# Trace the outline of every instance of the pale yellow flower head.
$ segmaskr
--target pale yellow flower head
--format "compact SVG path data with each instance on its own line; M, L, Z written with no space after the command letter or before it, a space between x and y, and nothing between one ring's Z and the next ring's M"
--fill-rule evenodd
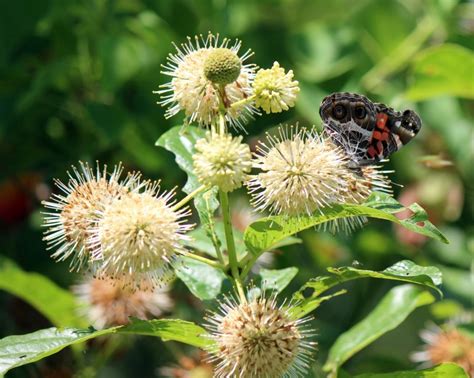
M173 302L168 293L169 287L156 287L151 283L142 281L138 288L129 283L134 281L134 277L124 275L120 278L114 279L106 276L96 277L89 276L81 283L73 287L73 290L76 295L82 311L87 318L96 329L102 329L108 327L127 324L130 320L130 317L146 320L160 317L163 313L171 310Z
M293 80L293 71L291 70L286 73L284 69L280 66L278 62L275 61L271 69L260 69L257 73L253 85L254 89L255 103L257 107L262 109L267 113L277 113L285 111L294 106L298 94L300 90L298 81Z
M140 283L145 280L156 286L160 286L167 277L172 264L176 259L177 255L184 251L182 242L189 239L184 233L193 228L182 219L190 214L187 209L176 210L172 208L174 192L159 193L159 189L156 183L150 184L142 193L129 193L115 200L100 213L96 225L91 232L89 247L94 251L95 260L93 272L99 276L104 275L116 279L121 277L125 274L135 278L135 286L139 287Z
M347 167L347 161L343 152L329 141L320 137L316 134L291 127L284 129L280 129L278 137L267 136L267 144L261 143L252 165L261 171L252 176L248 183L254 206L259 210L268 210L272 213L294 216L306 214L310 215L318 209L328 206L332 203L343 203L348 189L348 185L352 174Z
M51 256L58 261L62 261L71 257L71 270L79 270L85 266L89 260L93 258L93 253L87 246L90 229L94 226L99 212L104 210L113 200L130 191L140 189L139 174L129 174L125 180L119 180L123 170L122 165L115 166L110 174L107 170L107 166L100 168L98 164L95 170L86 163L79 162L79 169L73 166L67 184L56 179L55 184L61 192L53 194L48 201L43 201L43 205L50 211L44 214L44 226L47 227L44 238L48 245L48 249L57 249Z
M274 297L269 299L265 298L256 298L247 303L239 303L227 297L220 305L218 313L213 313L208 317L210 336L216 343L216 349L211 351L211 361L216 363L214 374L217 378L231 377L235 376L244 378L251 377L271 378L286 376L303 376L309 369L315 344L307 339L312 336L313 331L306 326L310 318L292 319L288 311L288 307L278 306Z
M252 83L255 76L255 64L245 64L245 62L252 54L250 49L241 56L238 55L241 45L241 41L237 40L232 44L230 40L225 38L219 41L219 36L209 34L206 38L197 35L194 39L188 38L188 42L179 47L175 45L177 51L168 56L168 63L164 65L162 73L172 77L171 82L162 85L160 90L154 92L160 94L161 100L157 103L168 107L165 116L169 118L175 115L180 111L184 112L188 122L204 126L208 126L216 122L219 112L219 107L224 104L226 121L234 127L240 128L251 119L255 109L251 103L246 103L232 108L231 105L252 95Z
M206 137L197 141L195 147L196 152L193 156L194 171L199 181L203 184L211 186L216 186L221 190L225 192L229 192L241 187L243 182L250 171L251 167L251 154L249 146L242 142L242 137L233 137L229 134L218 134L214 132L209 132Z

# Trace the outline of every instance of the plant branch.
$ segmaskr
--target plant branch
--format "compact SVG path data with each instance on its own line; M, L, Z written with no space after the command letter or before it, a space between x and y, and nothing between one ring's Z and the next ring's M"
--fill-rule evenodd
M184 251L186 252L181 252L182 255L206 264L213 267L223 271L225 271L225 265L215 261L195 254L188 251Z

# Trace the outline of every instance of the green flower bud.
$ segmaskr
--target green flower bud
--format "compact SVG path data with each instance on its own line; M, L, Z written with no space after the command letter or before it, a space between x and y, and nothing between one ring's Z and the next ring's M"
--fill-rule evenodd
M241 70L241 62L238 56L231 50L227 48L214 48L209 54L204 63L204 74L207 79L216 84L225 85L232 83L238 78Z

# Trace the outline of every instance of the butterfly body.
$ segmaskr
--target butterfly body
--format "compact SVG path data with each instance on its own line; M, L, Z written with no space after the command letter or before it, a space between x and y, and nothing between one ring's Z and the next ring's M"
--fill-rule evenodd
M415 137L422 125L421 120L417 114L411 110L400 112L380 103L374 103L363 95L346 92L338 92L330 95L323 99L319 111L326 132L337 145L344 149L355 165L361 166L375 164L379 161L387 158L393 153L397 151Z

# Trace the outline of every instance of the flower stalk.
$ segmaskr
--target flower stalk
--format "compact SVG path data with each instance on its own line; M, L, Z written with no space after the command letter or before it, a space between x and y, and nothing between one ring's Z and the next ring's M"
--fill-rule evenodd
M246 302L246 299L238 267L238 263L233 232L230 215L230 210L228 196L227 192L219 191L221 205L223 217L225 234L230 267L232 276L233 276L237 292L243 304Z
M172 206L172 210L175 211L179 209L186 204L191 200L197 195L202 192L208 189L206 185L202 185L196 189L192 192L190 193L186 196L180 201L174 205Z

